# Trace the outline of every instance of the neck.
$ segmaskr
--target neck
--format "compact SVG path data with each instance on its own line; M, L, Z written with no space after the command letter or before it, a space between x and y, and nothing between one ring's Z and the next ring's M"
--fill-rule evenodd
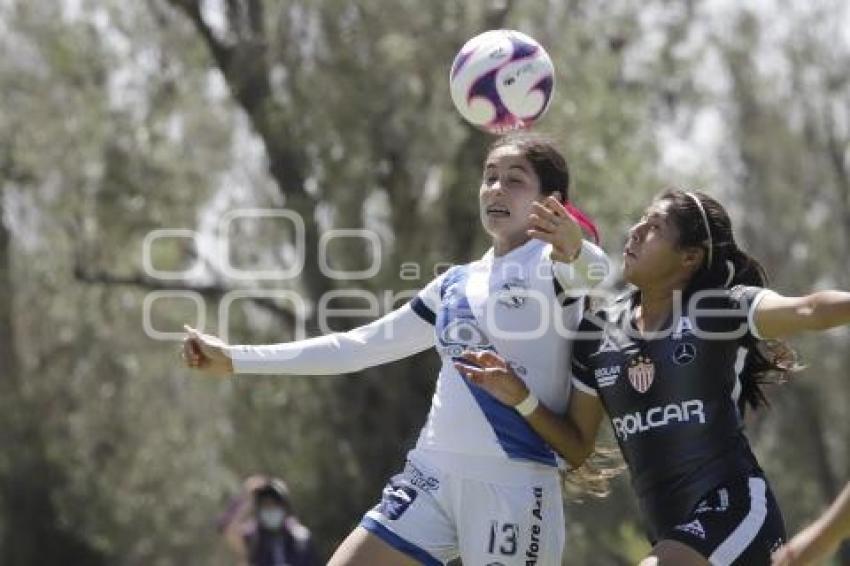
M510 237L501 239L494 239L493 242L494 255L496 257L505 255L528 242L531 238L524 233L515 237Z
M638 329L644 332L650 332L660 330L669 317L673 309L676 292L682 289L677 286L668 286L656 288L640 288L640 304L636 310L635 319Z

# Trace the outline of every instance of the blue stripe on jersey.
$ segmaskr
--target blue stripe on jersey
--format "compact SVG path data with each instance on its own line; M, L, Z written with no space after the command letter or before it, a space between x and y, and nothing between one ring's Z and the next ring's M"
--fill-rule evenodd
M369 517L364 517L359 525L376 536L395 549L427 566L443 566L442 562L436 559L426 551L420 547L404 539L379 522Z
M433 326L435 324L436 316L434 312L430 309L420 297L416 296L410 302L411 309L422 319Z
M510 458L533 461L555 466L557 462L553 452L520 414L514 409L500 402L484 390L458 374L459 378L464 380L495 433L500 446ZM467 274L467 266L457 266L448 273L441 288L442 308L438 321L438 340L442 339L442 329L449 323L451 318L461 316L474 320L465 292ZM451 297L445 296L450 288L452 290Z
M459 266L454 266L447 271L440 288L440 295L441 299L444 298L446 292L453 284L457 284L464 288L467 277L467 265L461 265Z
M500 444L510 458L534 461L553 466L558 465L553 452L520 414L513 408L502 403L480 387L463 378L494 430Z

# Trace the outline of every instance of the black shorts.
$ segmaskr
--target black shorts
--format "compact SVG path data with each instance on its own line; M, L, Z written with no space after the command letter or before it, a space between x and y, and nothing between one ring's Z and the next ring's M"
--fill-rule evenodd
M689 546L703 556L714 566L735 565L758 566L762 565L769 566L771 562L771 553L785 542L786 536L784 521L772 492L764 477L756 475L725 483L707 494L684 521L662 533L659 539L673 540Z

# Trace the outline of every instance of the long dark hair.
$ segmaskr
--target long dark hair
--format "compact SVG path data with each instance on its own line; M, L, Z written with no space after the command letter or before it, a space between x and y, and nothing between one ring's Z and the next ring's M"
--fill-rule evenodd
M729 288L739 285L762 287L768 286L768 276L762 265L739 247L735 239L731 221L726 210L717 200L702 192L691 192L670 188L661 193L656 200L670 202L666 212L679 232L678 247L700 247L706 252L701 266L693 275L683 293L686 298L699 291L708 289ZM767 404L762 384L785 381L790 373L800 368L796 354L785 342L773 340L758 340L749 347L740 376L742 388L739 406L742 413L747 404L754 409Z
M590 217L571 203L569 198L570 180L570 172L566 159L556 146L554 140L542 134L521 131L508 134L497 139L488 149L488 155L498 148L510 146L516 147L531 164L540 182L542 194L547 196L555 192L560 192L563 204L584 230L598 243L600 238L598 229Z

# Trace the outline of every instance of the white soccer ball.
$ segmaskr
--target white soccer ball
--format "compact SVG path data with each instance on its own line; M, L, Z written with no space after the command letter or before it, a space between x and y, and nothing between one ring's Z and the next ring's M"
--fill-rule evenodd
M471 38L457 54L451 67L449 80L452 99L456 108L467 121L488 132L496 134L527 127L541 117L548 107L554 90L554 68L551 60L544 48L528 35L512 30L491 30Z

